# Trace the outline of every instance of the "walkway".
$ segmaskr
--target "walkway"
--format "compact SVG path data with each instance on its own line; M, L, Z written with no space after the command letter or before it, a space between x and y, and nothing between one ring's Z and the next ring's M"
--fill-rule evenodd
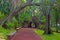
M34 29L32 28L22 28L18 30L18 31L11 40L41 40L41 38L34 33Z

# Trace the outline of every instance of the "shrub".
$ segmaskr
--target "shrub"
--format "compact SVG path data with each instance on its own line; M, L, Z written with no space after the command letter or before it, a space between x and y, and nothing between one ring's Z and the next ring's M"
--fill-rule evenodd
M13 18L11 22L7 22L6 24L8 27L9 28L14 28L19 26L17 25L19 25L17 20L14 18Z
M4 13L0 12L0 19L1 21L4 17Z

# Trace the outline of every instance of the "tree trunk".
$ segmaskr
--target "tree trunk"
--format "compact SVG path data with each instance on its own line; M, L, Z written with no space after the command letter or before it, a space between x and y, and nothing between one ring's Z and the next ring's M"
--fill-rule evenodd
M47 34L51 34L50 23L50 15L48 15L50 14L46 15L46 25L45 32L43 33Z
M39 28L39 23L35 22L34 21L35 27L35 28Z
M32 28L31 24L33 23L31 21L28 26L28 28Z
M58 24L57 18L56 21L56 32L58 32L58 27L57 22Z

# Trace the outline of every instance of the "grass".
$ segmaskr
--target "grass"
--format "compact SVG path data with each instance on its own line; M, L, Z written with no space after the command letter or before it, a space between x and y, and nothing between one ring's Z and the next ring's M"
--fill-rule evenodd
M10 29L12 30L6 29L5 29L0 26L0 39L2 39L6 40L8 34L9 34L15 31L16 30Z
M35 33L42 37L43 40L60 40L60 33L57 33L53 32L53 34L47 35L43 35L44 31L42 30L35 30Z

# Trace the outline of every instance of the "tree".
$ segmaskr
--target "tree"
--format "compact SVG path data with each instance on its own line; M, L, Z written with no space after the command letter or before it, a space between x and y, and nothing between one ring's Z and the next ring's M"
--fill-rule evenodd
M18 14L18 12L19 12L27 6L36 5L36 6L40 6L40 3L34 3L30 2L32 3L27 4L29 3L25 3L15 9L9 14L7 18L4 19L6 20L3 20L0 24L3 25L7 20L12 18L14 16Z
M58 26L60 17L59 10L60 12L59 6L59 2L57 0L56 3L53 9L53 16L55 20L56 30L57 33L58 31ZM57 4L57 2L58 2L58 3Z
M51 34L50 22L50 16L52 9L54 5L55 0L50 0L50 2L49 0L50 4L48 7L47 5L47 9L45 5L47 4L44 4L43 0L42 1L42 9L43 13L46 17L46 25L45 30L45 34Z

